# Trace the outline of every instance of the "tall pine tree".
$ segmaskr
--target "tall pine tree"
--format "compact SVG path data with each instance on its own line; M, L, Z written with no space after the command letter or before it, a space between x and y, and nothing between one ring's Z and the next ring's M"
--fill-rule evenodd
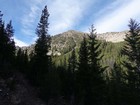
M88 89L87 89L89 85L90 78L89 75L90 75L88 61L88 50L87 41L85 37L84 37L79 50L79 54L78 69L76 79L76 90L77 88L76 92L76 96L77 104L86 103L84 102L86 98L86 97L85 95Z
M12 21L10 21L7 25L5 31L6 31L6 35L8 38L7 47L7 51L8 61L12 63L11 64L14 62L15 58L15 49L16 51L15 43L13 38L14 34L14 30L12 25Z
M2 19L3 13L2 15L0 10L0 62L1 70L8 70L12 69L13 61L14 63L15 53L15 43L13 39L14 31L11 20L7 25L5 29L5 27L4 23Z
M66 84L65 82L66 88L65 86L66 90L65 88L66 99L67 97L69 99L71 104L75 103L74 102L74 97L75 91L74 93L75 87L75 74L77 63L76 54L75 53L75 49L73 49L71 54L68 60L68 69L66 73Z
M1 12L0 10L0 66L2 71L4 68L4 58L5 54L4 56L5 52L4 50L5 44L4 45L5 42L5 36L4 38L5 34L4 23L2 19L3 14Z
M39 85L42 81L43 83L43 81L45 77L47 72L50 70L51 66L51 57L52 56L48 55L48 53L51 48L51 38L49 34L48 33L48 24L49 26L48 19L49 15L48 10L46 5L45 7L42 11L41 17L36 30L36 35L37 33L38 38L35 45L35 52L34 56L31 61L32 63L32 73L34 77L32 78L35 79L35 80Z
M105 83L103 79L103 70L105 70L101 67L100 63L100 59L102 58L101 52L99 48L100 47L100 43L97 41L96 36L97 35L95 31L96 31L96 30L93 25L91 25L89 37L88 49L89 51L89 69L90 75L89 88L87 92L86 104L88 105L89 104L94 104L92 103L99 105L101 104L101 101L103 101L103 97L101 96L104 96L103 89L105 88L102 86L105 86Z
M123 62L124 66L127 68L127 72L128 76L127 74L128 88L129 94L127 95L129 99L128 100L131 105L133 103L137 104L139 103L135 103L140 101L138 101L140 97L139 95L140 93L140 65L140 27L139 23L132 19L131 18L128 27L129 25L129 31L126 35L126 36L125 40L126 44L122 50L122 53L128 57L128 60ZM136 98L133 98L134 97Z

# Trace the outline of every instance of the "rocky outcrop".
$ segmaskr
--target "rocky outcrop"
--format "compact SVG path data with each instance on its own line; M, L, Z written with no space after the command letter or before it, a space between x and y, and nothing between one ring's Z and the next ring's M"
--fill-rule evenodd
M124 41L125 38L127 33L128 33L128 31L124 31L122 32L109 32L101 34L98 34L97 37L99 40L105 40L111 42L115 42L113 43Z

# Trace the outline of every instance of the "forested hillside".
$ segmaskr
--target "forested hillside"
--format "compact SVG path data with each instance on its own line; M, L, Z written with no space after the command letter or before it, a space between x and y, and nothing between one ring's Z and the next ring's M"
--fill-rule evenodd
M54 36L48 35L49 25L48 21L49 13L46 5L42 11L40 19L36 29L37 40L36 40L35 44L27 47L16 47L13 36L14 36L14 31L11 20L5 27L5 24L2 12L0 12L0 104L5 105L140 105L140 41L140 25L136 20L130 19L128 26L129 31L122 35L124 39L114 43L103 39L98 37L94 25L91 25L89 34L78 32L71 30L67 32Z

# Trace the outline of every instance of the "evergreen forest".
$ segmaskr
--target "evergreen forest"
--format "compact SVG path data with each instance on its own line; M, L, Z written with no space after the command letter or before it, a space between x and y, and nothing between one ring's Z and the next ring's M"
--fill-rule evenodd
M30 49L24 49L21 47L15 46L14 37L14 29L11 21L6 25L3 19L3 14L0 10L0 105L140 105L140 41L140 23L131 18L128 24L128 28L129 32L126 33L126 37L123 42L114 43L103 40L97 40L96 35L97 35L95 25L91 25L89 34L82 36L82 40L77 47L72 43L64 49L61 55L54 55L51 46L52 40L52 36L48 34L49 26L48 20L50 15L46 5L42 11L40 19L36 28L35 32L38 37L33 48L33 51L27 51ZM42 100L43 100L44 104L32 104L25 101L20 101L20 102L16 100L14 104L12 103L13 97L7 94L9 92L14 94L16 90L16 84L22 82L16 78L20 78L23 76L34 89L30 91L36 91L37 97ZM21 98L26 98L26 96Z

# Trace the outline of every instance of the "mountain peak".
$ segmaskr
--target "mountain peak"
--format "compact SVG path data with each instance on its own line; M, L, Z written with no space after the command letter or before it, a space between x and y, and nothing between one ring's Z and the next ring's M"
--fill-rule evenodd
M52 52L53 54L58 55L64 54L70 51L74 48L78 48L76 47L80 46L80 44L82 41L84 36L87 36L87 33L77 31L73 30L69 30L69 31L58 34L54 36L52 36L52 44L51 42ZM127 31L123 31L121 32L108 32L100 34L97 34L97 39L100 40L104 40L108 42L112 42L115 43L124 41L125 38L127 33L129 32ZM27 47L30 49L32 49L32 51L34 46L30 47L32 48Z
M66 32L78 32L75 30L69 30Z
M74 34L81 33L83 34L84 33L76 30L69 30L65 32L63 32L69 34L70 33ZM63 33L62 32L62 34L63 34Z

